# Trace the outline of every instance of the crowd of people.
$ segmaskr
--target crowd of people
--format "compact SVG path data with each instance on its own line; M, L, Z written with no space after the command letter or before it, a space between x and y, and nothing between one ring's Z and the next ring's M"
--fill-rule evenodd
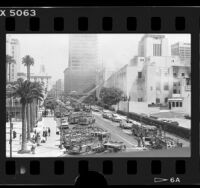
M35 131L31 133L31 140L32 144L31 151L34 155L35 153L36 147L41 145L41 143L46 143L47 141L47 137L50 136L51 130L49 127L43 127L42 133L41 131L37 131L37 129L33 130Z

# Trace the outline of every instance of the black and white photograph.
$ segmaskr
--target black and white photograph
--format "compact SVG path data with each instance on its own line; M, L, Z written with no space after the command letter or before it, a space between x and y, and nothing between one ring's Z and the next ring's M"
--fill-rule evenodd
M145 33L143 34L6 34L6 144L6 157L10 158L15 157L102 157L190 157L191 153L190 142L191 120L191 34L161 34Z

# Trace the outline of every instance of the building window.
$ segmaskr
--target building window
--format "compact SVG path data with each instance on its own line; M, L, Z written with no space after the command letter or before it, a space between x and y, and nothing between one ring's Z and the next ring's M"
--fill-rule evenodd
M177 73L173 73L173 76L176 77L177 77Z
M160 102L160 98L156 98L156 104L159 104Z
M161 82L157 82L156 85L156 90L160 91L160 86L161 88L160 83Z
M153 56L161 56L161 44L153 44Z
M164 85L164 90L169 90L169 85L167 84Z
M180 102L180 107L182 107L182 102Z
M175 102L172 102L172 107L175 107Z
M190 79L188 77L186 80L186 85L190 85Z
M168 102L168 98L166 96L165 101L166 104Z
M177 92L176 88L175 90L174 88L173 93L176 94Z
M138 102L142 102L143 100L143 98L138 98Z
M176 107L179 107L179 102L176 102Z
M138 78L142 78L142 72L138 72Z
M185 75L185 73L180 74L182 75L183 78Z

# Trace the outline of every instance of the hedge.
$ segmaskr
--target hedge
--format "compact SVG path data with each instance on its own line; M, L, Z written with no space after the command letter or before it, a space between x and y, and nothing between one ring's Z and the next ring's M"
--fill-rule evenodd
M129 118L133 120L140 121L146 124L156 126L158 128L162 127L162 129L169 133L171 133L185 139L189 140L190 138L190 130L186 128L179 126L174 125L166 122L162 122L158 120L149 117L145 117L140 115L136 113L130 112L132 113L128 113ZM127 112L120 111L116 111L120 114L123 115L127 115Z

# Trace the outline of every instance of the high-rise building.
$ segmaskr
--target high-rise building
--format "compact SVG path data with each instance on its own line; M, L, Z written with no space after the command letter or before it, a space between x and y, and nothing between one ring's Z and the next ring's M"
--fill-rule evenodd
M69 38L69 57L68 68L65 69L64 74L64 87L65 93L75 92L80 93L84 93L86 92L96 85L96 74L98 62L98 42L97 35L95 34L72 34Z
M174 56L179 56L181 61L189 61L190 63L191 57L191 44L189 43L182 42L178 42L172 45L171 46L171 55Z
M139 43L138 50L138 56L144 57L153 56L168 56L168 42L164 35L160 35L156 34L157 35L151 34L147 34L143 36Z
M8 80L12 82L17 80L17 73L20 72L20 64L21 66L20 57L20 48L19 41L17 39L13 39L8 36L6 40L6 55L8 55L12 57L15 62L10 65L10 68L8 64L7 66L7 80ZM10 73L10 76L9 75ZM10 80L9 79L10 77Z

